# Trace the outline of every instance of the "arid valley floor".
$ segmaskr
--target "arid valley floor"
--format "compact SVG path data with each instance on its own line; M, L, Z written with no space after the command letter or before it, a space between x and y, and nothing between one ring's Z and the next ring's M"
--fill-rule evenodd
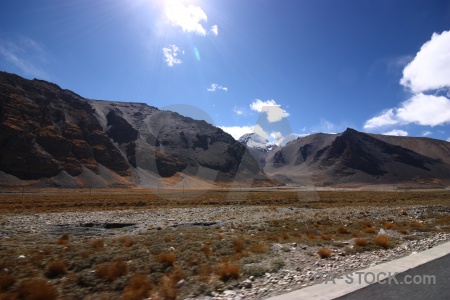
M78 190L4 191L0 196L0 299L204 299L260 299L313 284L323 272L342 273L359 269L427 249L450 239L450 190L409 190L387 191L337 190L285 190L239 189L188 190L145 190L141 189L107 190Z

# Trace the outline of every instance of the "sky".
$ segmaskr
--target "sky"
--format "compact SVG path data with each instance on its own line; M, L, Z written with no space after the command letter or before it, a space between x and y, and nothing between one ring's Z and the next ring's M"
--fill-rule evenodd
M49 81L89 99L140 102L204 120L223 129L237 138L246 133L255 132L273 142L283 144L293 138L317 132L338 133L349 127L364 132L403 136L420 136L450 141L450 0L181 0L0 0L0 70L17 74L29 79L37 78Z

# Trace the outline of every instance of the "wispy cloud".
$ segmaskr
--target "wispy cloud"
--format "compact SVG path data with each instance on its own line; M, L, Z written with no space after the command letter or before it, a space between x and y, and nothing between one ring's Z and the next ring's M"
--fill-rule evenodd
M383 135L400 136L408 136L408 132L404 131L405 130L394 129L392 130L391 130L387 132L382 133Z
M281 108L281 105L277 104L275 100L269 100L263 101L259 99L256 99L255 101L250 104L250 108L255 111L262 113L266 113L267 117L267 120L272 123L275 122L279 121L289 116L288 112Z
M236 107L234 107L233 110L234 113L238 115L244 115L244 113L245 113L243 109Z
M208 89L207 87L207 91L210 92L214 92L218 90L221 90L227 92L228 90L228 88L217 84L215 83L213 83L213 85L212 83Z
M48 62L49 56L44 46L30 38L24 36L20 36L8 40L4 39L0 40L0 55L7 61L21 71L24 75L36 77L42 79L49 79L48 74L44 71L44 67Z
M207 15L204 11L200 6L192 5L191 4L187 5L181 0L166 0L165 5L165 9L164 13L167 18L172 26L179 27L185 32L191 32L203 36L207 35L209 33L216 36L218 35L218 26L214 24L208 32L205 28L201 23L209 21Z
M177 46L173 45L168 46L170 47L166 47L162 49L165 61L169 67L172 67L177 64L181 64L182 62L182 60L178 58L177 57L180 50Z
M433 133L430 131L424 131L422 134L422 136L426 137L427 136L431 135Z
M450 136L449 139L448 137L446 141L449 142L450 142Z
M216 36L218 36L219 30L218 32L218 27L217 25L213 25L210 30L210 33Z

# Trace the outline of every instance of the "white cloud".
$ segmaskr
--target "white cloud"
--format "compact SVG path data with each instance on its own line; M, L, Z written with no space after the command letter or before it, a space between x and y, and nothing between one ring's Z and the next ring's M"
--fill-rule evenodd
M450 100L442 96L427 95L420 93L415 95L408 100L402 103L401 107L396 110L396 117L404 123L415 123L421 125L425 125L434 126L447 123L450 123Z
M178 58L177 58L179 50L180 50L177 46L173 45L169 45L171 46L162 49L166 63L170 67L174 66L176 64L181 64L182 62L182 60Z
M30 38L24 36L20 36L9 40L0 40L0 56L2 56L10 63L19 69L26 75L36 77L42 79L48 79L49 77L44 70L44 66L48 61L48 56L47 52L43 46Z
M378 116L372 118L367 121L366 122L364 126L365 129L370 129L384 126L389 125L394 125L398 123L398 120L395 119L395 114L393 109L388 109L383 112Z
M233 110L234 113L238 115L243 115L244 113L244 111L243 110L238 108L239 107L234 107Z
M424 44L416 55L412 62L407 65L403 71L403 77L400 81L401 84L408 88L414 93L419 93L427 91L450 87L450 31L444 31L442 34L434 33L429 41Z
M217 90L221 90L227 92L229 88L221 86L217 84L213 83L207 90L209 92L215 92Z
M208 21L208 17L201 7L189 4L189 5L184 4L182 0L166 0L165 11L165 15L171 24L172 26L179 27L185 32L192 32L199 35L204 36L208 33L204 26L200 23ZM217 36L218 34L218 25L213 25L209 31L210 34Z
M404 131L405 130L394 129L393 130L386 132L382 133L383 135L400 136L408 136L408 132Z
M450 142L450 136L449 139L448 137L446 141L449 142Z
M210 33L214 35L214 36L218 36L218 27L217 25L213 25L210 30Z
M427 136L431 135L433 133L430 131L424 131L422 134L422 136L426 137Z
M267 140L270 138L268 137L270 137L268 133L264 131L264 129L258 124L256 124L253 128L253 132L257 134Z
M289 116L289 113L282 109L280 105L277 104L275 100L269 100L263 101L259 99L257 99L252 103L250 104L250 108L255 111L259 112L263 112L267 114L267 120L272 123L273 122L281 121L280 120Z
M443 96L426 95L422 93L414 95L409 99L401 104L399 108L395 108L384 111L382 114L366 121L364 128L369 129L391 125L397 125L395 124L403 125L411 123L426 126L435 126L450 123L450 99Z
M254 132L253 131L253 126L217 126L220 128L224 131L228 133L233 136L233 138L237 140L242 136L245 134Z

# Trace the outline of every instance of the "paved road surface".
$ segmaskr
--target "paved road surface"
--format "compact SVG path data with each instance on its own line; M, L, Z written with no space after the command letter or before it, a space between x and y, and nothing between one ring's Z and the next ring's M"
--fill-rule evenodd
M441 299L450 300L450 255L445 256L397 275L395 277L399 284L395 284L395 280L391 280L391 285L385 280L381 281L385 284L378 283L371 285L336 299L337 300L379 300L402 299L416 300L428 299L437 300ZM417 283L420 280L425 279L423 275L434 275L436 284L405 284L405 276L411 276L406 278L406 281L412 281L413 278Z

